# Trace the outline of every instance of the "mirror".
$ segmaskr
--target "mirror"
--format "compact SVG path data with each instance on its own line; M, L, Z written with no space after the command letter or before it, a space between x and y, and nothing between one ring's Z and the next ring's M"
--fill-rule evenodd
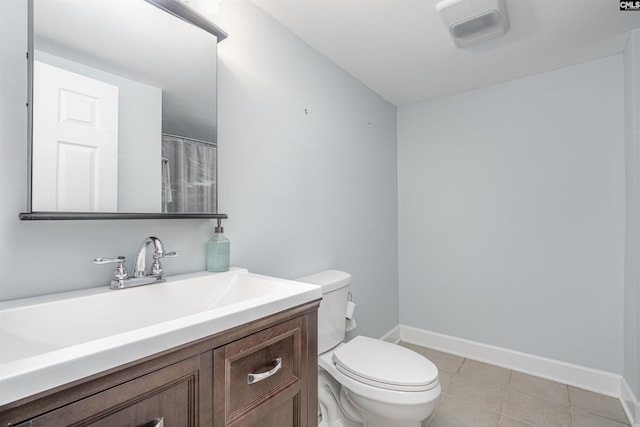
M30 207L21 219L120 218L217 217L217 201L216 44L227 36L222 30L178 0L30 0L30 75Z

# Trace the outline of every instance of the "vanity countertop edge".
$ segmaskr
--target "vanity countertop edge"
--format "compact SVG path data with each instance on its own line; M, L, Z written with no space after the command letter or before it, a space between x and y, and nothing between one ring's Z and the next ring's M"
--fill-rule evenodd
M129 334L120 334L117 340L104 339L98 340L90 346L74 346L56 351L56 361L47 365L46 363L34 369L31 360L19 361L7 364L0 363L0 412L16 402L45 391L49 390L156 355L178 348L184 345L198 341L297 307L314 303L318 306L322 296L321 288L311 285L296 293L265 304L234 312L234 307L229 308L223 317L213 317L211 312L205 311L147 327ZM127 292L131 290L122 290L112 291L102 287L83 290L74 293L90 295L114 292ZM3 308L11 308L20 304L15 301L0 302L0 316ZM57 298L57 295L29 298L29 300L46 301ZM235 269L245 273L245 269ZM67 353L73 357L65 357ZM189 276L189 274L174 277Z

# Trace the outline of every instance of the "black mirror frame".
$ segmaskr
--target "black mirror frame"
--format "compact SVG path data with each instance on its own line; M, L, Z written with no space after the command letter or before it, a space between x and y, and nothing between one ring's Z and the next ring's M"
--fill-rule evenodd
M19 214L19 220L90 220L137 219L195 219L200 218L207 219L214 218L226 219L228 215L217 213L144 213L108 212L32 212L32 173L33 95L32 84L29 83L27 97L27 139L28 146L27 153L28 157L27 176L27 211ZM226 32L179 0L144 0L171 14L216 36L218 43L229 36ZM27 60L27 77L29 82L33 82L34 22L34 7L33 0L28 0L28 51L26 56Z

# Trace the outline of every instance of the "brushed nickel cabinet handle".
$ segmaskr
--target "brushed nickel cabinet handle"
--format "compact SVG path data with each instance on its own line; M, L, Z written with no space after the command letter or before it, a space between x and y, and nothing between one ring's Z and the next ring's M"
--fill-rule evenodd
M281 369L282 365L282 358L277 358L274 360L276 364L274 368L266 372L260 373L252 373L248 374L247 383L249 384L253 384L263 380L275 374Z
M164 417L158 417L160 418L156 418L143 426L144 427L163 427L164 425Z

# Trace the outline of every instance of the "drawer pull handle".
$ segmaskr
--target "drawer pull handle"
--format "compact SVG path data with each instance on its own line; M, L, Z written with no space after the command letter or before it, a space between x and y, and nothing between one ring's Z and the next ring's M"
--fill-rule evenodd
M253 384L263 380L275 374L281 369L282 365L282 358L275 358L276 366L267 372L254 374L252 373L248 374L247 384Z
M164 417L160 417L153 420L146 424L144 427L163 427L164 425Z

